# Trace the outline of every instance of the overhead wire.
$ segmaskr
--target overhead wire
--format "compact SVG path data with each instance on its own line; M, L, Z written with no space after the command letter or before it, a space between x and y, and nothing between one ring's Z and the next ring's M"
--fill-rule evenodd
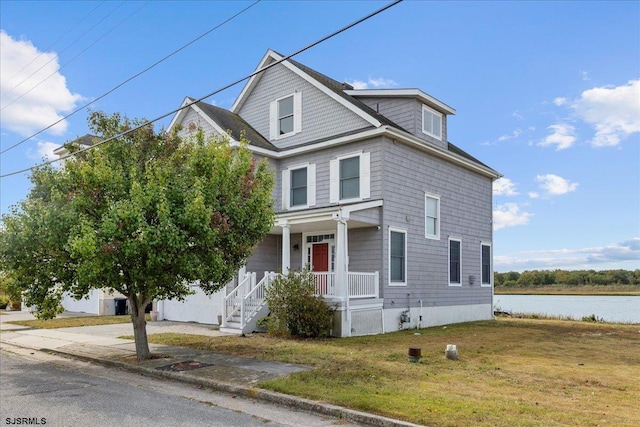
M54 41L45 48L35 57L9 78L7 79L7 83L11 82L18 75L34 62L40 58L44 53L50 50L54 46L62 39L74 29L77 27L103 4L104 4L106 0L103 0L93 9L82 18L79 20ZM75 43L81 37L77 37L71 44L71 45ZM15 87L6 93L2 95L4 97L6 94L11 92ZM62 51L58 53L59 55Z
M261 73L316 46L357 25L381 13L402 2L402 0L395 0L381 8L323 37L318 40L307 45L302 48L251 73L197 99L187 103L180 107L125 131L96 143L55 159L50 160L31 167L5 174L0 175L0 179L26 172L67 159L76 155L96 148L104 144L122 137L165 118L232 87Z
M59 71L79 57L122 24L149 3L149 0L144 3L137 9L115 25L105 33L98 38L68 61L59 68L45 78L23 93L22 94L3 106L0 111L11 105L22 98L53 76L59 73ZM55 58L54 56L49 62ZM34 72L32 75L36 73Z
M26 77L23 80L1 95L3 99L14 90L30 79L33 76L71 47L78 41L94 29L103 22L126 2L123 1L106 15L99 21L86 31L75 39L68 45L41 66ZM2 110L35 88L33 87L8 104L0 108L0 112ZM51 77L50 75L38 83L37 86ZM28 64L23 69L27 67L32 62L38 58L36 58ZM44 52L37 56L40 57ZM54 44L54 42L50 47Z
M0 155L28 141L38 135L60 123L98 101L104 98L118 89L163 62L186 48L239 16L260 2L262 0L257 0L249 5L192 40L167 55L146 68L123 81L108 91L97 97L66 115L55 122L40 130L24 139L1 151L0 150Z

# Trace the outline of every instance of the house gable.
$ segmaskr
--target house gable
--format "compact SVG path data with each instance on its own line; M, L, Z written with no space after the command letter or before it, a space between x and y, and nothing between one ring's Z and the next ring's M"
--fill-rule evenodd
M291 61L285 61L269 68L250 79L231 110L238 114L279 149L284 149L331 138L361 130L374 128L383 125L380 121L367 112L350 102L326 84L331 79L326 78L319 82L320 74L312 76ZM259 70L283 57L270 50L259 66ZM285 130L279 128L278 120L282 120L283 127L286 119L290 121ZM293 120L286 116L290 111L293 104Z

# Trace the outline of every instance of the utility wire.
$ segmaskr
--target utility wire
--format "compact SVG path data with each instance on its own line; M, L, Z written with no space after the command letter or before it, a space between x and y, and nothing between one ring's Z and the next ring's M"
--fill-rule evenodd
M149 3L149 1L147 1L138 8L124 19L119 22L105 33L103 34L84 49L73 57L73 58L62 65L59 69L55 71L25 92L20 95L7 104L0 108L0 112L26 95L46 81L50 78L58 73L59 71L79 57L96 44L112 32L132 16ZM42 67L30 75L27 79L41 69ZM56 57L54 56L47 64L52 61Z
M220 23L186 44L157 61L143 70L130 77L117 85L105 93L78 108L60 119L35 133L24 139L5 149L0 152L2 154L18 146L51 128L107 96L132 80L138 77L186 48L234 19L261 1L262 0L256 0L256 1Z
M3 94L2 95L3 99L4 98L13 91L20 86L54 60L76 43L79 40L94 29L104 21L118 9L124 4L124 0L123 2L111 11L106 15L98 22L89 29L79 36L68 45L55 55L48 61L42 65L21 81ZM0 111L19 99L35 88L35 86L26 92L14 100L10 103L2 107ZM51 75L46 78L36 85L37 86L52 76ZM22 69L26 68L29 64L37 59L37 57L24 67ZM55 42L49 46L53 46ZM43 54L41 53L38 57ZM47 48L45 51L49 49Z
M208 98L232 87L261 73L301 53L306 51L371 18L402 2L402 0L394 0L394 1L346 26L316 41L311 43L300 49L288 55L261 68L246 76L241 78L197 99L169 112L155 118L131 129L98 142L92 145L52 160L27 168L9 173L0 176L2 178L18 174L61 161L86 151L96 148L101 145L122 137L176 113Z
M7 80L7 83L10 82L35 61L39 59L43 54L51 49L57 43L74 29L80 25L83 21L100 7L106 0L104 0L71 27L67 30L59 37L47 47L41 51L39 55L34 58L25 65L18 71ZM77 37L70 45L65 48L65 50L70 46L76 42L81 37ZM2 95L3 98L6 94L10 92L18 86L16 86L8 91L8 92ZM83 35L87 33L85 32ZM22 84L23 82L19 83Z

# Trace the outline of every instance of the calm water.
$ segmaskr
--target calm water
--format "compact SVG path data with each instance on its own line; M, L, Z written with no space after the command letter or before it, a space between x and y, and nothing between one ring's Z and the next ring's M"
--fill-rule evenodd
M640 323L640 296L581 296L547 295L494 295L494 309L508 312L532 314L543 314L553 316L567 316L579 320L583 317L594 315L609 322L626 323Z

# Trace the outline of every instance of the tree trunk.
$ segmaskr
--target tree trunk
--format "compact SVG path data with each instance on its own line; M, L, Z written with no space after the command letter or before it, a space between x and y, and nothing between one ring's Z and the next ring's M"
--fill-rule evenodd
M137 360L139 361L149 359L152 357L149 348L146 329L145 308L148 303L141 298L129 298L131 306L131 315L133 326Z

